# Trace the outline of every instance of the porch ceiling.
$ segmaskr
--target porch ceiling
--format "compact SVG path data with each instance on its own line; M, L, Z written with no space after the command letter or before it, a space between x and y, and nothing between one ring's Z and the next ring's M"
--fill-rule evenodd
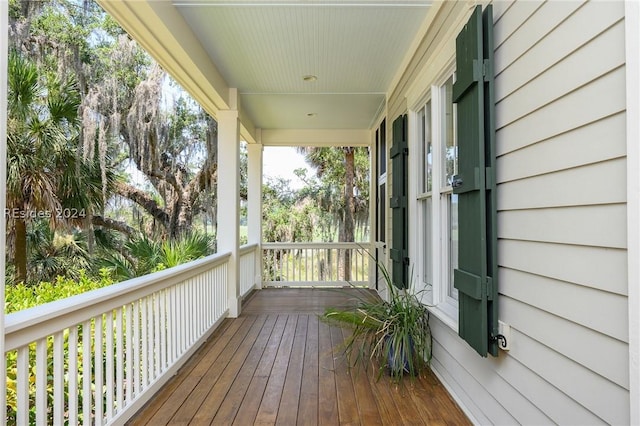
M268 130L299 129L370 129L384 104L386 94L392 87L415 40L423 29L431 1L427 0L216 0L128 1L98 0L187 90L199 98L209 98L211 114L231 103L228 88L238 88L245 129L251 135L257 127ZM317 80L308 82L302 78L309 75L317 76Z

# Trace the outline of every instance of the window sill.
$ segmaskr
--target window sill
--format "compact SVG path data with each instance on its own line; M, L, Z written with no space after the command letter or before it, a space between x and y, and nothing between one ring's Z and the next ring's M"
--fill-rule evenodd
M435 306L429 307L429 311L437 318L442 322L453 330L457 335L458 331L458 310L449 304L444 302Z

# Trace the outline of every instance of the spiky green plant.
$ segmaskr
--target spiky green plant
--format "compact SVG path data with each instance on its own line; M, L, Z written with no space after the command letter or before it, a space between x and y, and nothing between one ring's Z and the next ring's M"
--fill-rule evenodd
M389 295L388 301L382 299L377 295L366 292L361 293L354 308L344 309L328 308L320 318L325 322L350 329L351 333L342 344L342 349L352 366L366 366L372 361L378 368L378 378L387 370L394 381L398 381L406 375L415 377L429 365L432 355L432 338L429 323L429 307L420 301L419 294L398 288L394 285L388 272L384 265L377 263L386 284Z

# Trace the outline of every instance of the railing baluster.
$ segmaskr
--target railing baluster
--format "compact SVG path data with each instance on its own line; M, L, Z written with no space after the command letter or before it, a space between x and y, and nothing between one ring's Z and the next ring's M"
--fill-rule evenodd
M346 284L352 284L358 286L369 286L369 265L367 255L362 253L362 243L262 243L264 271L263 272L265 286L342 286ZM351 269L348 281L345 274L345 269ZM348 261L348 265L344 264Z
M170 323L169 344L171 348L171 358L170 356L171 364L177 358L177 354L178 340L177 336L178 322L178 308L176 298L177 300L177 290L175 286L170 289L170 307L171 305L170 314Z
M91 409L92 405L92 388L91 357L92 357L91 350L92 337L91 320L84 322L82 326L82 343L83 347L82 360L82 386L83 390L82 395L82 423L89 423L92 417L92 413Z
M37 424L44 424L48 423L46 415L47 409L47 347L47 338L37 340L36 345L36 420Z
M154 348L152 349L154 357L154 365L155 367L153 379L155 379L160 376L161 368L161 355L164 351L161 345L161 338L160 333L161 325L160 302L160 292L153 294L154 310L153 308L154 328Z
M103 381L104 380L103 371L103 315L98 315L95 319L94 327L95 337L95 360L93 365L95 373L95 396L94 400L95 402L94 406L95 416L94 421L96 425L101 425L103 422L103 404L104 400Z
M53 425L62 425L64 421L65 404L64 391L65 387L64 374L64 330L54 334L53 339Z
M141 337L141 390L146 389L149 381L149 335L148 312L148 297L145 297L141 302L140 310L141 320L140 319L141 329L140 333Z
M140 302L136 301L133 306L133 356L133 382L134 380L133 396L136 397L141 393L141 379L140 368L141 364L140 354L141 350L140 327Z
M125 351L126 355L125 364L125 379L126 383L125 392L125 405L130 405L133 399L134 383L133 356L134 339L135 337L133 316L134 318L133 307L130 303L125 306L125 319L126 323L125 340Z
M52 420L54 425L61 425L64 423L65 407L65 397L64 395L65 385L64 350L65 338L64 330L54 334L53 339L53 416Z
M106 365L105 384L106 404L105 415L107 420L111 419L114 414L114 378L114 372L115 358L120 356L114 353L114 324L113 311L105 313L105 367Z
M180 297L177 299L180 304L179 310L180 314L180 329L179 333L180 343L180 349L177 355L181 355L184 351L186 347L187 337L186 320L185 322L186 312L188 308L188 302L186 302L186 293L184 283L179 286L180 293Z
M39 308L7 315L5 325L5 356L12 364L8 366L15 374L15 407L4 421L15 421L17 425L44 424L62 425L93 424L111 424L115 418L124 423L132 414L130 408L138 407L149 399L151 383L169 380L164 375L167 370L173 371L185 361L181 356L195 344L201 342L227 310L227 267L230 254L222 254L140 278L51 303L44 309ZM256 248L243 248L244 292L252 288L255 275ZM86 316L77 318L82 311Z
M29 413L30 409L29 392L30 383L29 380L30 373L29 356L30 349L28 345L20 347L17 352L17 411L16 415L17 419L17 425L22 426L29 425Z
M121 411L124 405L124 391L125 387L124 378L124 348L123 341L124 343L123 320L123 307L116 310L115 326L116 330L116 373L115 377L116 385L116 409L115 413Z
M68 341L68 419L69 425L76 425L79 423L78 416L78 400L77 396L79 391L78 386L78 376L79 372L78 367L78 326L75 325L69 328Z
M164 372L166 368L167 364L167 357L169 349L167 345L167 315L166 304L167 290L165 289L158 293L159 303L159 317L160 319L159 324L160 336L159 343L161 348L160 353L160 371Z

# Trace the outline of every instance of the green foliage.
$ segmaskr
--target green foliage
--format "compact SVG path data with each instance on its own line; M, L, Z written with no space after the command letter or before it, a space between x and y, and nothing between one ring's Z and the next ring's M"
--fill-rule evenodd
M5 291L5 311L7 314L47 303L111 285L114 281L110 278L107 270L100 271L100 275L97 279L89 277L86 272L82 270L78 272L78 279L71 279L62 277L58 277L53 281L44 281L32 286L26 285L22 283L11 286L6 286Z
M51 282L44 282L31 286L21 284L5 287L5 310L7 314L41 305L47 303L111 285L114 282L110 279L108 271L103 270L97 279L91 278L81 271L77 280L68 279L60 277ZM7 413L6 424L16 424L17 396L17 354L15 350L6 354L7 366L6 379ZM30 409L30 424L35 424L35 410L36 388L34 379L36 372L36 357L35 344L31 344L29 352L29 368L31 372L28 392ZM48 407L53 407L53 383L51 379L53 372L53 359L49 356L47 368L48 381L47 388ZM80 382L86 372L91 376L92 372L86 370L82 362L84 349L82 345L78 347L78 381ZM68 372L68 341L69 329L63 331L64 347L64 369ZM46 340L48 354L53 353L53 338L49 336ZM49 425L53 423L52 410L47 413ZM94 340L92 339L91 352L95 351ZM82 339L82 330L79 330L78 336ZM68 403L70 395L66 395L65 399ZM68 388L63 390L68 393ZM79 419L82 420L82 412ZM76 397L81 398L79 393Z
M48 222L42 220L35 223L27 236L29 251L28 266L28 283L57 280L59 278L78 280L88 271L92 269L92 265L86 242L86 238L84 234L76 230L69 232L56 232L50 228Z
M21 0L9 0L9 19L11 20L15 20L19 18L21 14Z
M422 303L418 294L399 289L394 285L384 265L378 264L388 291L388 301L382 299L376 294L363 292L356 306L350 309L328 308L320 318L327 323L349 328L352 332L343 343L342 348L346 356L354 366L366 366L371 360L378 365L378 378L384 371L388 371L394 380L400 380L407 374L412 377L416 376L430 363L432 352L432 340L429 322L428 306Z
M302 199L299 193L290 189L288 180L280 178L263 184L263 241L272 242L282 242L313 241L313 224L314 210L315 206Z
M369 185L370 177L369 163L370 161L368 148L336 147L313 148L306 147L298 149L300 153L304 154L306 162L315 169L315 176L308 176L304 170L299 170L295 172L307 185L302 190L303 195L318 205L317 225L323 241L335 241L335 235L340 229L344 241L354 241L358 238L345 229L347 217L351 216L351 222L360 228L360 239L366 239L366 230L369 220ZM347 185L349 165L347 159L352 153L353 161L353 186L352 191L348 191ZM353 200L346 195L353 191ZM353 202L352 208L348 207L350 202Z
M207 234L194 231L176 240L159 242L143 234L138 235L125 245L126 255L120 254L112 254L103 258L100 263L103 269L109 273L112 278L117 281L129 279L179 265L206 256L215 252L215 245L214 238Z

